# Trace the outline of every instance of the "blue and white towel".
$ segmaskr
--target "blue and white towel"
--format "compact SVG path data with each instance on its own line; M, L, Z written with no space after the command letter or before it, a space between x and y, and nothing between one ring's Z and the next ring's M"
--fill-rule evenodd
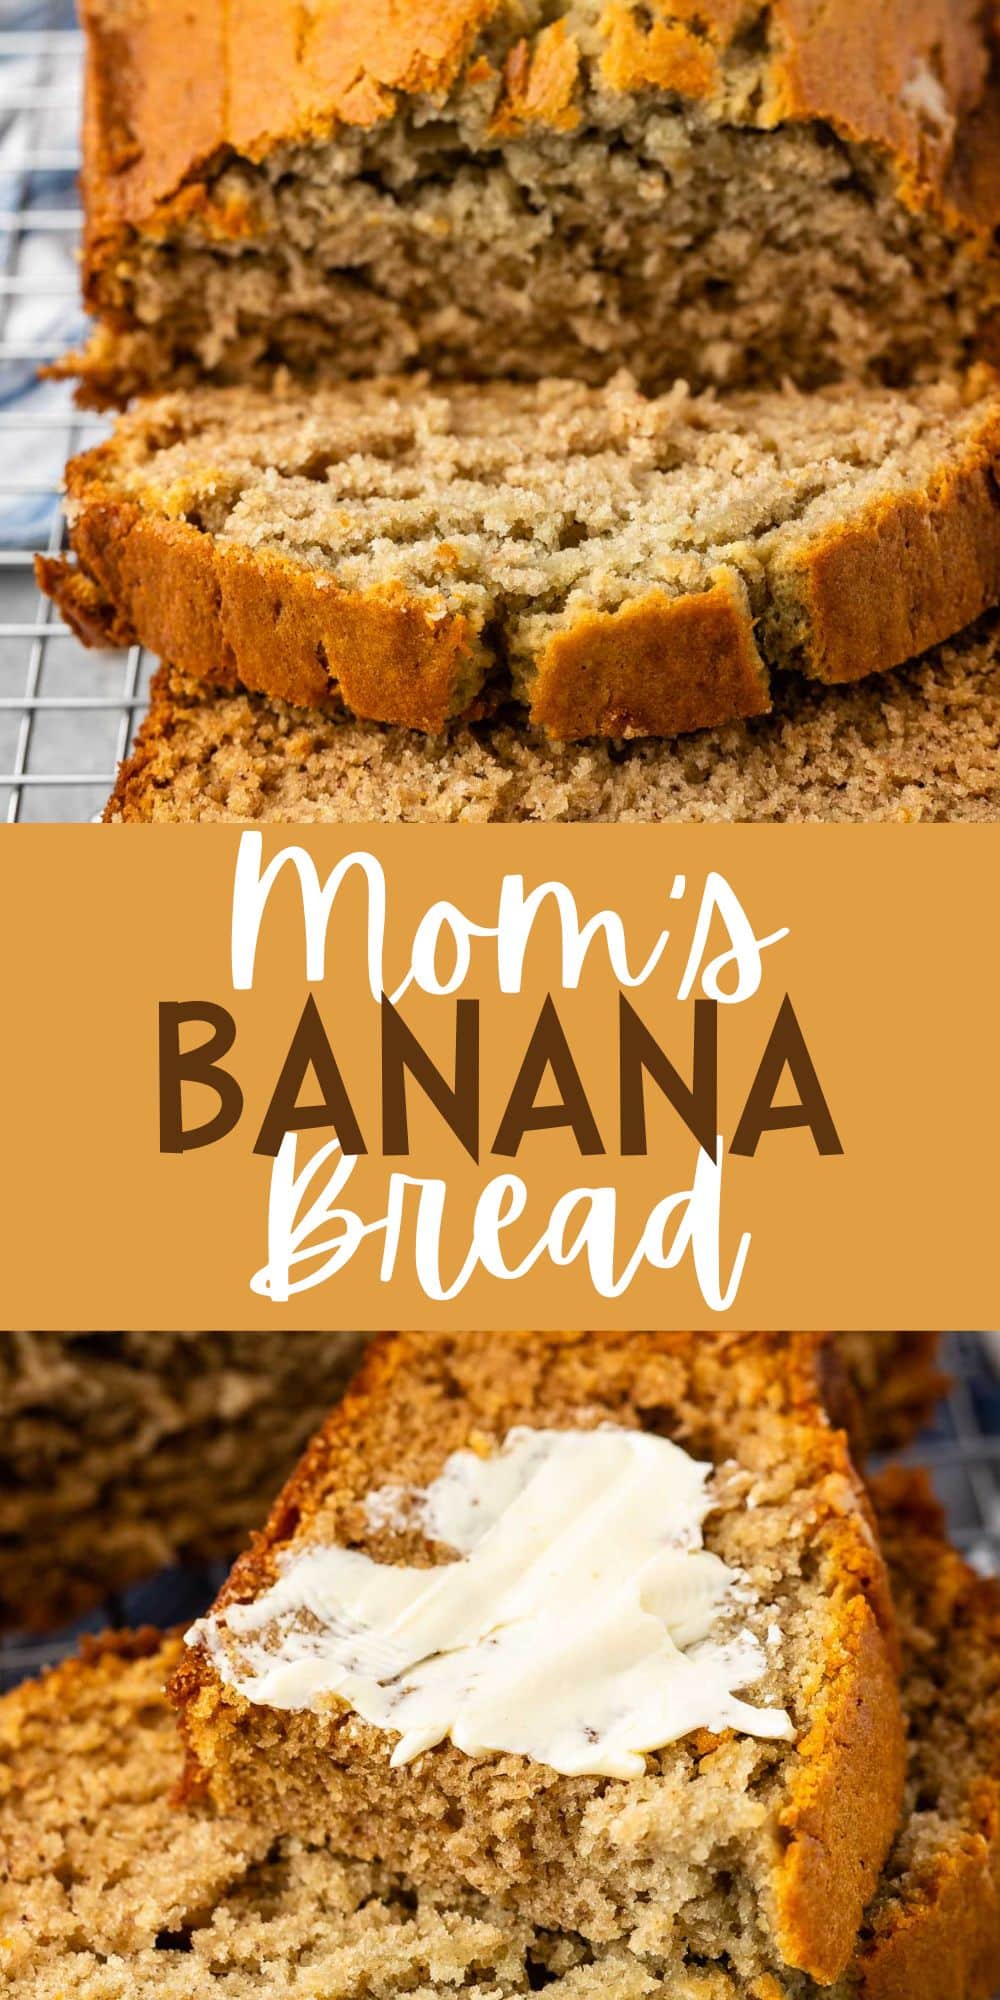
M5 420L0 440L3 459L0 504L0 546L12 549L46 545L51 532L62 465L68 449L76 447L80 434L69 385L38 382L38 366L80 340L86 327L79 296L76 219L80 203L76 178L80 114L81 49L69 0L32 0L32 5L0 0L0 410Z

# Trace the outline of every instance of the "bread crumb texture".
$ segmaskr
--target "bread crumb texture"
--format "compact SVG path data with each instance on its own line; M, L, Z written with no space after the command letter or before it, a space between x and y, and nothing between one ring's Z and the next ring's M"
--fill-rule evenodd
M865 1501L841 1434L829 1425L820 1379L826 1343L808 1336L588 1335L479 1336L403 1335L370 1350L361 1374L278 1500L265 1534L235 1568L219 1603L254 1599L273 1581L280 1552L314 1538L362 1549L381 1560L426 1563L446 1556L416 1532L374 1531L364 1514L364 1496L387 1483L424 1486L473 1435L499 1442L515 1424L560 1428L614 1421L663 1433L716 1467L715 1508L706 1525L706 1544L745 1579L755 1601L745 1615L766 1650L767 1629L776 1620L783 1642L753 1698L788 1711L799 1733L796 1745L700 1732L649 1757L643 1779L565 1778L525 1757L472 1758L445 1743L400 1769L389 1766L394 1739L333 1700L321 1710L294 1712L256 1706L223 1684L201 1649L193 1649L175 1684L186 1738L217 1802L283 1832L293 1828L364 1860L379 1859L418 1881L477 1890L534 1921L604 1942L626 1937L646 1949L730 1961L748 1979L781 1964L803 1966L829 1982L841 1973L897 1823L902 1748L889 1596Z
M437 5L327 0L305 9L176 0L84 0L88 42L85 289L99 331L77 366L96 401L199 379L248 383L278 363L348 375L431 366L446 376L570 375L600 383L624 365L653 389L682 376L698 385L795 380L805 387L843 375L902 382L984 352L995 333L998 263L992 235L1000 214L1000 128L986 9L969 0L725 0L446 0Z
M487 715L502 699L522 704L531 723L558 740L672 735L769 710L772 668L838 684L900 665L962 629L1000 600L1000 392L983 368L909 393L843 387L822 392L693 397L683 385L652 399L621 377L601 391L568 381L481 387L378 380L312 394L196 391L138 406L106 443L72 461L67 474L69 529L78 564L40 557L37 573L81 638L102 644L139 640L183 672L312 707L343 705L358 717L439 732L452 718Z
M555 2000L820 2000L820 1989L799 1974L745 1982L729 1967L642 1953L529 1927L471 1894L447 1898L293 1837L275 1841L245 1820L219 1815L204 1801L182 1809L170 1800L180 1774L180 1750L163 1689L180 1656L180 1642L148 1633L91 1642L83 1656L0 1699L0 1991L32 2000L200 2000L390 2000L464 1992L472 2000L520 2000L548 1984ZM929 1493L912 1475L898 1475L875 1492L882 1540L889 1560L902 1642L908 1766L903 1821L845 1977L825 1991L828 2000L989 2000L1000 1977L1000 1594L946 1547Z
M556 744L502 713L485 724L453 726L436 738L359 722L346 714L307 712L262 697L209 689L199 681L164 667L152 684L151 707L106 810L107 820L171 823L203 821L238 823L800 822L991 823L1000 818L1000 670L997 620L992 615L964 637L894 675L850 688L789 690L785 714L668 742Z

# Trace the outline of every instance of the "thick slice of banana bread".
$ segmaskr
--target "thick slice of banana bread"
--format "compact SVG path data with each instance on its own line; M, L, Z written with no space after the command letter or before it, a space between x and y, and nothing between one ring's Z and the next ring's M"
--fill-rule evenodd
M1000 600L1000 389L982 368L965 380L907 393L858 389L694 399L683 385L650 399L621 379L598 391L567 381L481 388L381 381L288 396L201 390L144 404L121 420L112 439L71 462L67 477L70 537L78 562L40 556L37 574L81 637L99 642L140 640L181 670L311 707L343 702L356 716L433 731L506 695L525 705L530 720L555 738L665 736L764 712L771 704L767 667L794 668L825 682L847 682L901 664L958 631Z
M600 382L624 364L646 382L820 380L869 372L897 381L970 352L995 314L998 275L992 234L1000 215L1000 123L990 75L989 9L972 0L716 0L572 0L445 0L431 7L408 0L325 0L304 10L285 0L200 0L84 0L88 47L85 290L100 331L81 365L89 394L117 398L205 373L244 382L278 362L357 375L421 364L452 375L569 374Z
M151 707L105 811L108 822L442 823L585 822L994 822L1000 819L1000 624L993 614L962 640L889 677L845 689L786 689L785 714L665 743L560 745L502 715L480 726L458 725L436 739L248 695L215 691L166 667L152 681Z
M74 1619L106 1596L169 1564L236 1553L258 1523L320 1419L341 1390L358 1347L357 1336L331 1333L129 1333L99 1334L0 1332L0 1626L38 1631Z
M897 1824L901 1746L888 1591L864 1496L824 1402L825 1337L792 1335L468 1335L402 1335L377 1347L277 1502L266 1530L238 1565L175 1682L192 1761L190 1785L208 1783L223 1809L245 1811L279 1831L294 1830L447 1889L472 1886L535 1922L605 1940L634 1934L661 1949L730 1960L747 1978L764 1966L798 1966L829 1982L841 1973ZM468 1754L445 1740L406 1765L389 1765L398 1733L371 1724L333 1695L294 1709L248 1700L237 1688L241 1650L227 1623L229 1608L258 1601L304 1548L349 1546L381 1562L435 1565L455 1552L367 1496L422 1487L464 1446L491 1453L517 1428L591 1431L607 1421L670 1438L716 1469L704 1545L742 1578L753 1601L745 1616L768 1658L751 1700L791 1715L794 1741L766 1741L727 1728L684 1736L647 1757L643 1777L565 1776L528 1756Z
M177 1663L181 1643L151 1634L114 1638L0 1700L0 1991L29 2000L223 2000L395 2000L402 1994L518 2000L549 1986L554 2000L821 2000L821 1990L801 1975L743 1983L728 1966L633 1955L621 1946L590 1947L580 1935L535 1931L473 1895L448 1899L294 1838L276 1842L248 1821L215 1814L204 1800L182 1811L169 1803L180 1773L180 1749L162 1687ZM948 1549L925 1488L913 1475L876 1488L880 1536L889 1561L902 1643L908 1767L903 1822L863 1925L851 1967L825 2000L991 2000L1000 1977L1000 1593Z

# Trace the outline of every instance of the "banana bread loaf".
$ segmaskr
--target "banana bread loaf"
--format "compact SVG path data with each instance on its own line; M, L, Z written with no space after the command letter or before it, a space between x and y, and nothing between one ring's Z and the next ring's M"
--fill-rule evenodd
M909 393L840 388L822 392L692 397L683 386L651 399L622 379L599 391L566 381L481 388L378 381L302 395L200 390L144 404L122 419L113 438L70 463L67 484L71 540L79 562L40 556L37 574L81 637L104 644L141 641L182 671L310 707L343 703L358 716L433 731L504 696L525 705L529 720L556 738L663 736L761 713L771 705L768 667L793 668L825 682L847 682L902 663L955 633L1000 600L1000 391L987 369Z
M647 384L798 380L803 386L841 374L903 381L968 355L989 333L998 294L993 232L1000 215L1000 125L992 80L988 10L976 0L825 0L579 0L561 9L538 0L405 0L330 0L299 10L281 0L205 1L193 12L185 0L84 0L88 61L85 161L85 292L100 329L80 366L91 398L115 398L201 376L245 383L278 362L345 375L429 365L443 375L569 375L601 382L624 364Z
M275 823L466 822L995 822L1000 818L1000 625L993 614L957 644L942 647L911 668L846 689L783 689L780 715L668 742L559 744L503 715L483 725L455 725L439 739L356 721L345 715L297 710L259 696L218 691L166 667L154 677L150 709L105 810L106 821Z
M0 1627L38 1631L72 1621L107 1596L170 1564L236 1553L259 1522L309 1437L344 1385L358 1341L349 1334L199 1333L20 1333L0 1333Z
M546 1985L555 2000L823 2000L991 2000L1000 1978L1000 1594L947 1547L925 1488L913 1475L876 1488L880 1536L888 1559L902 1643L908 1765L903 1819L846 1975L822 1990L802 1975L747 1985L727 1965L633 1956L623 1946L590 1947L580 1935L537 1931L472 1895L448 1899L294 1837L277 1842L250 1821L215 1814L205 1800L180 1811L169 1803L181 1771L180 1749L162 1687L177 1663L180 1641L120 1634L0 1700L0 1992L29 2000L243 2000L396 2000L404 1992L441 2000L459 1990L473 2000L522 2000Z
M900 1743L888 1600L881 1560L843 1436L827 1420L822 1373L827 1344L821 1335L402 1335L377 1347L278 1501L265 1532L237 1565L211 1617L197 1628L174 1688L192 1758L189 1786L209 1783L218 1805L399 1869L446 1889L472 1886L535 1922L605 1941L635 1933L647 1946L729 1959L742 1973L794 1965L829 1983L842 1972L897 1823ZM442 1740L409 1762L389 1764L399 1729L375 1724L332 1693L249 1698L248 1648L277 1663L285 1642L323 1664L345 1612L311 1580L316 1551L352 1549L351 1563L437 1565L437 1581L449 1577L457 1535L421 1526L404 1495L453 1472L452 1453L500 1454L493 1478L508 1479L507 1446L554 1432L579 1436L605 1424L673 1441L716 1468L704 1544L742 1579L748 1624L763 1646L753 1701L788 1712L794 1738L742 1733L753 1723L684 1733L617 1777L608 1763L537 1761L529 1755L482 1755ZM302 1575L311 1611L272 1614L272 1591L293 1574ZM584 1620L589 1658L598 1657L592 1605ZM249 1605L260 1637L243 1644ZM572 1575L572 1556L553 1575Z

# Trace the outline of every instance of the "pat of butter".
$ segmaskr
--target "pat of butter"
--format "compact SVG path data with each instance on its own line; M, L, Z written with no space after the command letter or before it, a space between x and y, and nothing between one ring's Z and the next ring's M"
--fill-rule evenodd
M399 1733L391 1762L400 1765L448 1738L465 1753L518 1752L567 1775L640 1776L645 1755L699 1728L787 1739L794 1733L788 1715L738 1698L768 1671L764 1649L737 1618L739 1577L702 1543L710 1469L667 1440L619 1426L586 1431L514 1429L493 1456L457 1451L427 1489L394 1497L391 1489L370 1497L370 1515L382 1521L400 1503L427 1537L456 1550L456 1561L427 1568L384 1565L359 1552L313 1542L287 1553L275 1583L252 1604L232 1604L198 1623L187 1637L205 1645L222 1679L253 1702L288 1709L310 1708L335 1695L375 1726Z

